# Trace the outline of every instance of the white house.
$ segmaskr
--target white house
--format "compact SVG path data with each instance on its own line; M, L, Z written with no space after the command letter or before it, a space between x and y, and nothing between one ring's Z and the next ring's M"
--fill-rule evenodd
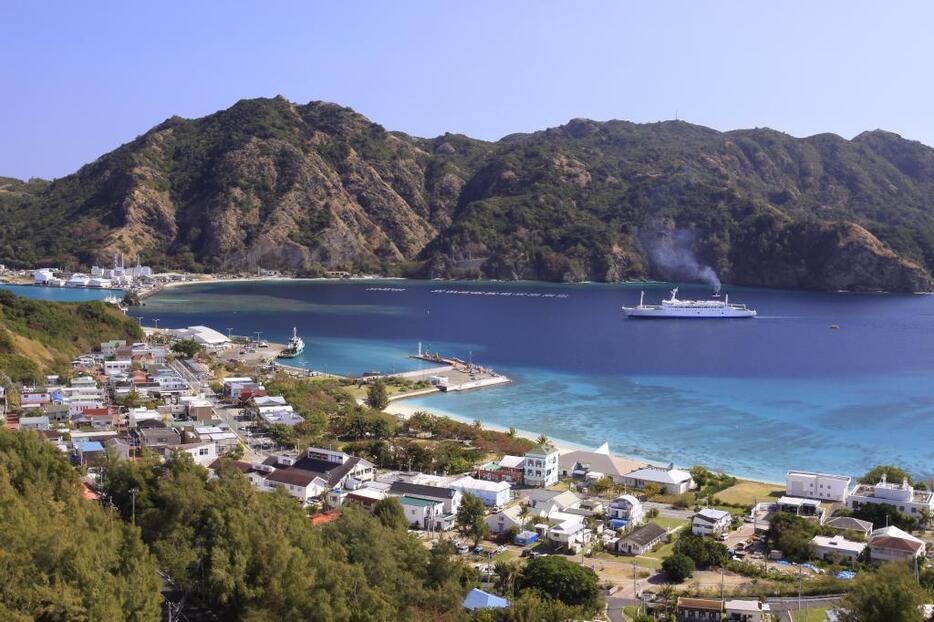
M399 498L408 524L419 529L428 529L436 523L437 518L444 515L444 503L437 501L414 497L403 496Z
M20 429L41 431L42 430L49 430L50 425L48 416L42 415L44 416L37 416L21 417L19 420L19 425Z
M925 554L926 546L923 541L894 526L890 526L873 531L869 541L872 564L880 564L890 561L908 561L921 557Z
M218 455L216 444L212 442L198 442L175 445L170 445L163 448L163 452L166 459L170 460L174 457L176 453L187 453L192 458L195 463L205 467L209 466L217 459Z
M267 489L281 488L285 490L304 504L323 493L326 489L327 482L316 473L297 468L285 468L283 469L273 469L263 477L263 486ZM254 465L258 470L264 465Z
M668 536L667 531L656 523L649 523L638 528L625 537L618 539L614 539L615 550L620 553L632 555L641 555L646 552L651 550L656 546L664 541Z
M852 561L856 561L868 545L864 542L850 541L840 535L836 535L832 537L817 535L811 541L816 556L825 560L837 559L841 561L847 560Z
M817 499L824 501L846 503L852 477L802 471L789 470L785 473L786 495L802 498Z
M629 525L636 525L643 522L644 514L642 503L633 495L627 494L622 495L611 501L607 509L607 515L609 519L620 519L628 521Z
M520 531L524 528L523 522L521 516L521 506L515 505L498 512L490 515L486 517L485 521L491 533L496 534L500 534L508 531L509 529L514 528Z
M622 485L632 488L642 489L651 484L657 485L667 494L682 494L689 491L694 485L691 473L671 467L667 468L648 466L625 474L622 478Z
M767 603L762 603L757 600L741 600L736 599L725 601L724 606L725 620L728 622L771 622L771 616L770 605Z
M404 496L441 502L443 505L444 513L448 515L455 515L460 505L462 498L462 493L456 489L444 487L421 484L417 484L401 481L395 481L390 485L389 494L392 496L400 497Z
M470 476L465 476L450 483L449 487L459 490L463 494L470 494L481 499L486 506L490 507L503 506L509 501L511 488L509 483L505 481L496 482L476 479Z
M585 527L579 516L574 518L562 521L547 530L545 536L556 548L563 549L569 552L574 553L578 552L582 546L590 542L592 538L592 530Z
M859 485L850 493L847 503L851 509L856 510L863 504L872 503L893 505L898 511L920 520L922 511L934 512L934 492L914 489L906 480L900 484L888 483L884 474L881 481L874 485Z
M104 361L103 368L104 373L109 377L121 375L126 375L132 368L132 360L114 360L112 361Z
M718 535L728 530L732 522L732 517L729 512L708 508L704 508L695 514L692 521L692 534L699 536L711 536Z
M524 481L527 486L546 487L557 483L559 475L559 450L550 444L539 444L525 454L524 469Z

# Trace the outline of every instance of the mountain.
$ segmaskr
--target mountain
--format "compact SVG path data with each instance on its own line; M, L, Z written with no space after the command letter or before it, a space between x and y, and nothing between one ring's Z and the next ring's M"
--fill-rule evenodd
M799 139L767 128L721 132L679 121L644 124L576 119L560 127L488 142L450 134L427 140L387 130L349 109L320 101L300 106L280 98L242 100L230 108L196 120L174 117L63 179L22 181L0 178L0 260L12 265L64 264L75 268L106 260L116 250L159 266L216 271L282 268L308 275L335 268L430 277L480 277L566 281L652 278L699 280L706 265L731 284L789 288L910 291L931 290L934 264L934 149L883 131L866 132L849 141L830 133Z

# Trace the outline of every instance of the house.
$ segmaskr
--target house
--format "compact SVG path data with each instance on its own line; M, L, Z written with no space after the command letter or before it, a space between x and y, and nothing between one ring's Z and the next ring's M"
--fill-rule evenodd
M128 359L116 360L104 361L103 368L105 374L109 377L114 377L128 374L132 367L132 361Z
M126 341L122 340L111 340L113 341L101 342L101 354L105 357L111 357L115 356L117 347L126 346Z
M676 615L678 622L721 622L722 603L720 599L711 599L679 597L677 603L677 608Z
M864 542L849 541L841 535L836 535L832 537L817 535L812 538L811 542L816 556L827 561L835 560L844 561L856 561L868 545Z
M546 539L550 541L555 548L572 554L579 552L580 548L590 542L592 538L592 530L586 528L580 517L574 517L563 520L556 525L549 528L545 534Z
M825 526L841 531L853 531L862 534L867 537L870 535L873 529L873 523L867 521L849 517L835 517L825 521Z
M60 424L68 424L71 420L71 416L68 404L50 404L43 409L45 414L51 423Z
M194 432L200 441L205 442L212 442L216 444L218 455L224 455L235 448L238 444L238 439L235 433L222 429L216 426L198 426L194 428Z
M399 497L405 496L441 502L444 507L444 513L452 515L456 514L462 498L462 493L455 489L430 485L412 483L401 481L395 481L390 485L389 495Z
M174 445L168 445L162 449L167 462L171 460L178 454L185 453L189 455L196 464L207 467L216 461L218 454L216 445L212 442L199 442Z
M445 514L443 502L429 499L414 497L403 496L399 498L408 524L413 527L427 530L433 528L437 519Z
M813 499L806 499L786 496L782 496L778 501L779 511L793 514L804 517L819 517L822 513L820 501Z
M504 455L499 461L486 463L477 469L476 478L488 481L504 481L514 484L522 485L524 482L524 468L525 458L521 456Z
M617 484L622 483L623 475L631 470L636 465L631 461L610 455L608 443L604 444L594 451L580 450L570 451L559 456L559 473L561 477L570 477L580 479L598 479L604 476L610 477Z
M558 491L542 489L531 491L528 498L530 508L534 510L534 514L540 516L547 516L553 513L562 511L573 508L579 508L581 503L581 498L573 492L569 491Z
M129 443L125 439L117 437L107 438L103 443L107 452L112 454L119 459L128 460L131 454L131 448Z
M105 451L103 445L98 441L82 441L75 445L77 457L79 464L84 465L95 464L105 456Z
M326 481L329 488L340 487L353 487L357 484L373 480L375 475L375 465L367 460L350 455L344 452L313 447L309 447L298 460L294 462L293 467L319 474Z
M909 561L922 557L925 553L926 546L923 541L894 526L890 526L873 531L869 540L871 559L873 564L880 564L890 561Z
M186 397L180 400L186 405L186 413L189 418L200 422L209 421L215 419L215 413L213 403L209 400L204 398Z
M465 476L450 482L449 487L459 490L462 494L470 494L480 499L488 507L500 507L505 505L509 501L511 488L509 483L504 481L496 482L476 479L470 476Z
M934 492L926 490L917 490L905 480L900 484L888 483L884 474L879 483L872 485L859 485L850 493L847 503L850 509L856 510L862 505L869 503L878 503L892 505L899 511L917 519L921 518L922 512L934 512Z
M692 534L699 536L715 536L725 532L729 529L732 523L732 515L728 512L709 508L705 508L694 514L692 521Z
M521 531L524 526L521 514L523 508L518 505L514 505L499 512L493 513L486 517L485 521L489 529L491 534L503 534L514 528Z
M467 611L473 611L479 609L506 608L509 606L509 600L483 591L478 588L473 588L464 599L463 606Z
M666 539L668 535L667 531L662 527L655 523L649 523L636 529L625 537L618 540L616 544L616 551L620 553L631 555L641 555L651 550Z
M666 468L648 466L625 474L622 478L622 484L630 488L643 489L650 484L654 484L660 488L667 494L673 495L682 494L689 491L694 485L693 479L689 472L673 468L673 465Z
M787 495L800 498L817 499L823 501L845 503L847 499L849 488L852 478L847 476L833 475L813 472L789 470L785 474L786 491Z
M607 516L609 520L626 521L626 525L637 525L643 523L644 513L642 504L634 495L626 494L618 497L610 502L607 511Z
M770 605L756 600L727 600L724 604L725 622L771 622Z
M20 417L19 424L20 429L39 431L49 430L50 426L49 417L45 415L33 416Z
M268 489L283 489L304 504L321 494L325 490L326 482L316 473L292 467L278 469L274 469L263 476L263 486Z
M527 486L540 487L548 487L558 482L558 468L559 450L550 444L539 444L525 453L524 468L524 481Z
M369 512L372 512L376 504L389 496L386 490L372 486L366 486L355 490L341 489L334 489L328 492L327 497L329 505L334 508L340 508L349 503L353 503L362 507Z
M161 427L153 427L151 428L138 428L134 430L134 434L140 446L149 449L160 452L167 446L180 444L180 436L177 430L171 428Z

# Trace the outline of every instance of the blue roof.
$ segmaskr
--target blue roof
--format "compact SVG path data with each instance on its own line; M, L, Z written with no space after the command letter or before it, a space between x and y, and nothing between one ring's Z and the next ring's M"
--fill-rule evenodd
M104 447L100 442L96 441L85 441L78 444L78 448L82 453L97 452L104 452Z
M468 594L465 599L463 604L464 608L471 611L484 608L506 608L510 605L507 599L491 594L487 593L477 588L473 588Z

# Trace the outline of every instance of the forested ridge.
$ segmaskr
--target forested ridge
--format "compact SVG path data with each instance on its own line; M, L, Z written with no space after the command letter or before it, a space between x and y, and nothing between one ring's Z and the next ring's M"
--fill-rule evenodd
M161 267L214 271L280 268L307 275L338 269L427 277L483 277L564 281L654 278L697 280L696 269L665 257L672 250L716 271L725 282L748 285L795 288L916 291L930 289L934 258L934 149L885 131L864 132L850 141L829 133L799 139L767 128L721 132L680 121L645 124L577 119L559 127L489 142L450 133L427 140L388 130L349 109L321 101L300 105L279 98L242 100L230 108L199 119L172 118L68 176L54 181L0 179L0 260L13 265L59 264L76 268L107 260L115 250Z

